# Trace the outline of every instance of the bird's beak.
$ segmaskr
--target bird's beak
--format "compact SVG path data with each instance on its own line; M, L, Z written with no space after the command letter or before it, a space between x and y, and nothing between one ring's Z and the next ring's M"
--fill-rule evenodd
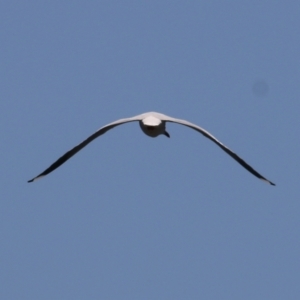
M169 139L170 137L169 133L165 131L164 133L165 137L166 135Z

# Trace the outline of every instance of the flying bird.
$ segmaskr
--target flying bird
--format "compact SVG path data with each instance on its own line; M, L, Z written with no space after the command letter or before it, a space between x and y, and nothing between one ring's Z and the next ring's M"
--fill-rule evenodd
M188 127L195 130L203 135L212 141L216 144L247 170L255 176L264 181L272 185L276 185L261 175L255 170L236 154L218 140L211 134L207 131L199 126L196 125L185 120L177 119L160 113L154 112L148 112L130 118L126 118L118 120L102 127L82 142L67 152L57 160L43 172L37 176L27 182L33 182L50 173L60 166L64 163L79 151L95 139L105 133L109 130L119 125L131 122L138 121L142 131L149 137L156 137L160 135L164 135L169 138L170 136L166 129L166 122L177 123Z

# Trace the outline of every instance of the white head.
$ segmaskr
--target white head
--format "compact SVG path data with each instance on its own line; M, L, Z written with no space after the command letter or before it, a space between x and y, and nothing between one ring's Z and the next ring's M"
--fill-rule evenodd
M170 135L165 131L166 122L154 116L148 116L138 122L143 132L148 136L152 137L156 137L161 134L168 136L166 137L170 137Z

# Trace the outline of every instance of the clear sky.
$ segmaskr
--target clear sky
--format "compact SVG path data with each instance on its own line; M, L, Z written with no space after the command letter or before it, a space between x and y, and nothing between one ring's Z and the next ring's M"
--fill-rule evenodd
M0 113L1 152L0 267L0 299L270 299L300 299L300 186L299 142L300 84L300 2L263 0L201 1L123 1L23 1L5 0L0 2L0 62L1 90ZM218 147L199 133L176 124L166 125L171 138L163 136L153 139L143 134L136 122L113 129L89 145L57 170L37 182L27 183L63 154L102 126L120 118L130 117L148 111L156 111L193 122L209 131L267 178L276 183L276 188L264 183L245 170Z

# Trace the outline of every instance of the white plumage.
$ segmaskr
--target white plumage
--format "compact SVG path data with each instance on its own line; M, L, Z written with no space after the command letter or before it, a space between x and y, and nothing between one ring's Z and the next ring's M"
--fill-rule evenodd
M187 121L170 117L160 113L154 112L148 112L130 118L126 118L118 120L107 125L101 128L82 142L67 152L44 171L42 173L27 182L32 182L48 174L57 168L65 162L88 144L96 138L100 136L109 130L119 125L126 123L135 121L139 121L140 126L143 132L147 135L151 137L156 137L159 135L164 135L170 137L169 133L166 130L166 122L177 123L186 126L195 130L199 132L208 138L219 146L223 150L228 154L252 174L270 184L275 185L274 183L265 178L256 171L242 159L219 141L212 135L208 132L202 128L194 124Z

